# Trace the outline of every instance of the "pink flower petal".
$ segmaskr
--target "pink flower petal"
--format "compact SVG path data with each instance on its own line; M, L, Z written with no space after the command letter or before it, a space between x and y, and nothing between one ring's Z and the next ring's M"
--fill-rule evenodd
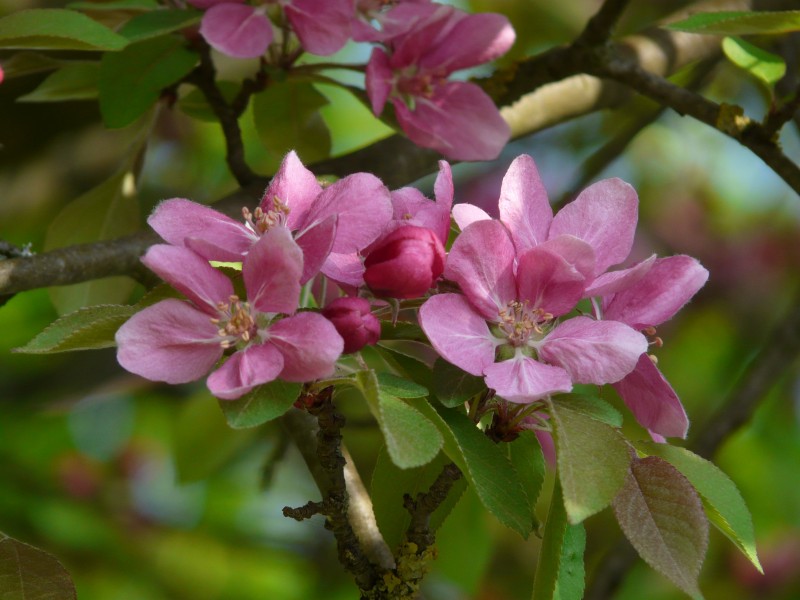
M238 58L254 58L263 55L272 40L273 35L271 23L263 12L247 5L230 3L222 3L212 6L203 16L200 28L200 33L212 47L226 55Z
M266 232L248 254L243 263L243 276L250 304L258 311L266 313L283 313L290 314L297 310L301 286L300 278L303 272L303 252L293 239L288 229L282 226L274 226Z
M294 240L303 252L303 271L299 283L304 284L318 273L330 253L336 234L337 215L332 215L304 230Z
M322 267L321 272L330 279L340 284L348 286L358 287L364 284L364 276L365 268L362 259L355 253L345 254L335 253L331 252Z
M266 383L275 379L283 368L283 356L279 350L271 344L265 344L251 345L246 348L231 355L225 363L208 377L207 382L208 388L215 397L226 400L237 399L257 386Z
M517 274L518 299L526 302L530 309L541 309L558 317L571 311L582 297L585 286L584 277L562 257L543 248L537 247L526 251L519 259Z
M491 216L482 209L481 208L471 204L463 203L465 204L457 204L453 207L452 212L453 217L457 225L462 231L475 221L486 220L491 220Z
M340 50L349 39L351 30L350 23L353 18L354 8L350 0L293 0L283 8L289 20L304 49L313 54L321 56L328 56Z
M494 363L496 342L485 321L469 304L464 297L458 294L445 293L436 295L427 300L419 310L419 323L436 351L447 361L476 376L482 375L485 368Z
M527 155L521 155L513 161L503 179L499 203L500 220L508 227L519 254L544 242L547 238L553 215L546 191L533 159Z
M117 359L126 370L154 381L162 381L172 384L185 383L202 377L212 368L223 352L217 333L217 326L212 323L208 315L177 299L167 299L138 312L119 328L115 337L118 348Z
M565 370L556 366L546 365L526 356L519 355L514 358L490 365L484 370L486 385L496 391L498 395L510 402L527 404L550 394L571 392L572 386L570 378Z
M302 312L291 317L280 320L269 328L269 340L279 348L284 357L284 367L280 374L281 378L288 381L305 382L333 375L336 362L343 351L344 341L332 323L318 313Z
M439 162L439 171L434 184L434 195L437 208L438 224L432 224L428 226L436 232L443 244L446 244L450 232L451 218L451 210L453 205L454 195L454 187L451 167L447 162L443 160Z
M645 276L647 272L651 269L656 259L656 255L654 254L648 258L627 269L605 273L596 278L584 293L585 297L605 296L619 292L632 286Z
M505 16L493 13L468 14L460 11L454 11L457 18L450 29L431 51L426 53L420 62L421 68L433 70L440 69L448 73L489 62L506 53L515 42L515 31Z
M376 47L373 50L369 61L366 68L365 87L370 100L373 113L377 116L381 114L391 92L393 84L394 74L390 64L389 56L381 49Z
M583 190L576 199L561 209L554 219L550 229L550 238L567 233L588 242L594 249L597 262L595 276L605 272L609 267L625 260L630 252L633 242L638 215L638 198L633 187L616 177L598 182Z
M640 333L622 323L614 321L596 321L587 317L575 317L560 324L539 344L539 355L543 360L562 366L569 374L574 382L579 383L601 385L618 381L635 369L640 356L647 351L648 345L646 338Z
M685 438L688 431L689 421L681 403L676 393L647 355L641 355L634 371L613 385L639 423L656 435Z
M307 215L306 222L310 224L324 219L332 215L338 215L337 231L332 251L338 253L351 253L359 251L378 238L392 217L392 206L389 191L377 177L367 173L356 173L342 179L325 189L316 200Z
M595 264L595 256L594 251L590 245L579 238L569 235L560 235L548 240L537 247L543 250L546 250L561 257L572 267L585 278L587 282L594 280Z
M651 269L634 285L616 294L605 310L604 318L623 322L637 329L658 325L671 318L707 281L708 272L696 259L680 255L656 260Z
M189 247L205 259L229 262L239 262L258 237L244 225L209 207L185 199L175 198L160 203L148 219L148 224L166 241L173 245Z
M261 210L270 210L273 205L273 199L277 198L290 209L287 222L289 229L294 231L300 229L305 223L305 219L310 208L322 189L314 174L304 166L295 152L291 150L284 158L279 169L265 191L260 204Z
M230 281L224 274L210 266L208 261L188 249L177 246L159 244L150 247L141 260L150 269L196 304L198 308L212 315L217 315L216 305L221 302L226 302L233 293L233 287Z
M509 302L517 298L517 293L513 270L515 254L513 244L504 226L497 220L475 222L467 228L457 237L448 256L445 271L445 278L457 283L470 302L486 320L496 321L500 310L505 308Z
M474 84L457 81L451 81L438 86L430 97L415 96L415 108L412 112L399 98L392 98L398 120L403 130L412 141L421 146L435 149L450 159L469 161L492 160L496 158L511 136L510 129L492 101L483 90Z

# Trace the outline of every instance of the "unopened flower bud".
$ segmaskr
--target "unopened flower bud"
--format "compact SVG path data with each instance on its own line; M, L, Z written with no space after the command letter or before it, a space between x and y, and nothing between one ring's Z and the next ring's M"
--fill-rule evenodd
M380 338L380 322L370 311L370 302L363 298L353 297L342 297L334 300L325 307L322 312L323 316L330 320L344 341L344 353L350 353L355 352L367 345L375 345Z
M394 230L376 244L365 260L364 280L372 292L379 296L403 299L421 297L431 288L443 271L446 256L442 243L431 229L408 225Z

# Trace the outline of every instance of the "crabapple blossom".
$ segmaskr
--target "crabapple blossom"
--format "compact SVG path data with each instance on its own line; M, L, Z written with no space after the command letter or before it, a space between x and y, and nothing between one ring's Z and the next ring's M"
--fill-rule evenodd
M444 270L445 251L441 241L431 229L410 225L405 225L394 230L376 244L366 257L364 263L365 268L364 279L370 290L379 296L403 299L421 297L432 287Z
M264 234L245 257L242 270L247 299L243 300L236 296L231 281L193 251L179 246L157 245L150 248L141 261L188 298L188 302L175 299L163 300L135 314L117 331L118 361L126 369L151 380L178 383L193 381L208 373L228 349L234 351L224 363L208 376L207 385L212 394L223 399L236 399L257 386L279 378L289 381L307 381L331 375L343 348L343 341L332 323L313 311L297 313L303 257L302 253L286 228L273 228Z
M344 353L351 353L356 352L367 345L374 345L379 341L381 329L380 323L377 317L371 313L371 307L369 301L364 298L356 297L341 297L333 300L322 310L322 314L331 321L344 340Z
M587 278L554 249L545 245L528 249L518 257L512 240L502 222L491 220L476 222L465 229L456 240L447 259L444 277L459 284L462 294L449 293L433 295L419 310L419 323L433 346L442 357L471 374L485 377L486 384L509 402L528 403L551 394L571 391L573 382L603 384L618 381L633 370L639 357L647 348L646 337L627 325L612 321L598 321L581 315L559 323L557 318L570 312L583 295ZM574 254L585 252L589 245L575 237L564 242L572 245Z
M453 72L493 60L506 52L515 41L514 31L507 19L499 14L468 14L449 6L432 3L409 3L399 4L385 15L381 37L384 47L374 49L366 70L366 87L375 115L381 114L387 101L392 101L399 124L411 140L421 146L432 148L451 158L461 160L486 160L495 158L510 137L510 130L490 98L475 84L447 79Z
M228 0L220 2L212 0L195 0L191 2L196 6L207 9L201 20L200 33L210 46L222 53L237 58L255 58L264 54L273 38L272 25L266 13L266 5L255 7L238 2Z
M378 238L391 218L392 209L389 191L375 176L365 173L352 174L323 189L309 170L304 167L295 153L289 152L267 188L258 208L252 212L243 208L244 221L237 221L211 208L180 198L167 200L158 205L147 223L169 243L190 248L208 260L240 262L255 242L274 227L286 227L293 232L295 240L304 252L302 284L321 271L335 273L340 256L354 255Z

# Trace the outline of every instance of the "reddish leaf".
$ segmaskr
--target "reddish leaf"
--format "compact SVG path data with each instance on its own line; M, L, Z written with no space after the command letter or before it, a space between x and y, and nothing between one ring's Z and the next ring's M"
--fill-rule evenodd
M615 514L624 533L645 561L692 597L701 597L697 581L708 543L708 522L698 493L685 477L665 460L653 456L642 459L634 459L629 476L613 503Z

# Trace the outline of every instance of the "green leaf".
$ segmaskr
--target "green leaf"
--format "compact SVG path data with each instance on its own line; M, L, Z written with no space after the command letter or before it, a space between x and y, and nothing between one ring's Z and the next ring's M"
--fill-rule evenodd
M551 415L554 426L554 435L557 452L558 475L562 486L566 510L571 523L576 524L608 506L624 483L629 471L630 454L625 440L617 430L606 424L571 408L574 404L570 401L554 400L551 405Z
M583 555L585 547L585 531L582 524L573 525L569 524L564 506L564 500L560 483L556 480L553 491L537 563L532 596L533 600L579 600L583 597L584 577Z
M725 473L712 463L686 449L665 444L643 443L637 446L647 454L658 456L671 464L683 474L701 495L710 521L737 546L759 571L763 573L757 554L753 525L750 513L739 491L734 483Z
M149 11L159 8L159 3L155 0L116 0L102 1L88 1L74 2L67 5L67 8L83 11Z
M559 574L555 589L554 600L582 600L585 586L585 578L584 555L586 543L586 532L583 524L571 525L567 524L562 550Z
M329 102L312 84L306 82L285 81L271 85L253 97L253 113L255 128L264 146L277 157L281 157L293 148L306 164L327 158L331 148L331 138L327 126L318 111Z
M430 369L432 369L438 355L427 343L413 340L381 340L377 345L381 347L414 360L424 365Z
M189 398L183 405L174 422L174 433L172 437L173 455L178 478L180 482L185 483L205 479L220 469L258 434L257 429L233 429L229 427L215 400L207 391L203 390Z
M118 328L136 312L134 306L118 305L98 305L79 309L74 312L59 318L36 336L24 346L14 349L14 352L30 354L46 354L70 351L113 347L115 343L114 337Z
M597 397L593 397L574 395L563 395L558 397L558 404L561 406L607 424L616 428L620 428L623 423L623 419L622 414L607 402Z
M419 408L439 429L444 437L444 451L462 471L485 507L502 523L527 538L533 527L530 504L519 476L502 449L486 437L481 430L460 411L453 409L438 409L424 402Z
M372 478L370 494L377 523L384 538L390 548L396 548L402 540L410 522L410 515L403 505L403 496L408 493L413 499L420 493L427 492L442 470L451 461L441 452L434 460L420 467L403 469L394 464L385 446L379 451ZM446 499L431 516L430 529L435 532L456 504L466 488L466 481L462 478L453 485Z
M197 56L183 46L182 40L166 36L142 41L130 45L121 52L105 54L101 62L99 87L101 113L106 126L112 128L121 128L132 123L149 109L159 98L163 89L177 82L193 69L197 61Z
M178 104L179 109L191 117L202 121L216 123L218 120L214 112L203 93L198 89L194 88L188 93L179 99ZM224 98L227 102L231 102L239 92L240 85L230 81L217 81L217 85Z
M686 19L667 25L669 29L694 33L721 35L776 34L786 33L800 30L800 11L789 11L762 12L748 11L726 11L694 14Z
M722 43L723 50L729 60L750 73L764 83L771 89L784 75L786 71L786 64L782 58L758 47L740 38L726 37Z
M433 393L444 406L451 408L461 406L472 397L486 389L483 378L472 375L440 358L433 365Z
M60 562L53 556L41 550L0 533L0 589L3 599L14 600L75 600L77 596L75 588L69 574Z
M300 394L301 384L288 382L281 380L275 380L258 387L236 400L219 400L219 404L230 427L237 429L255 427L281 416L291 407Z
M687 479L666 461L658 457L653 456L633 460L628 478L613 503L615 515L625 535L643 559L682 590L694 598L702 597L699 589L697 580L708 544L708 524L699 495Z
M97 98L98 94L99 63L75 63L64 66L50 75L33 91L17 98L17 102L57 102L71 100L85 100Z
M81 13L64 9L32 9L15 12L0 19L0 48L16 48L62 50L120 50L128 44L127 39Z
M52 221L46 234L44 248L48 250L78 244L111 239L133 233L139 226L139 209L134 190L134 178L132 172L123 170L67 205ZM60 314L70 313L84 306L99 304L121 304L127 301L136 282L127 277L112 277L79 284L50 288L49 293L54 305Z
M203 13L193 10L166 9L164 10L155 10L135 16L119 29L119 34L134 42L157 37L192 26L200 22Z
M544 481L546 468L542 450L534 431L523 431L516 440L506 445L507 454L523 485L529 502L530 512L533 523L534 529L538 529L539 523L535 513L536 506Z
M389 454L396 465L401 468L412 468L426 464L435 458L442 446L443 440L436 426L412 405L386 392L382 388L373 370L361 371L356 374L356 381L371 411L375 417L383 434ZM424 400L415 405L428 404Z
M420 398L427 397L429 392L426 388L414 382L389 373L382 372L377 374L378 382L381 392L400 398Z
M3 61L2 66L5 78L7 79L53 70L70 63L66 61L55 59L49 56L35 52L20 52Z

